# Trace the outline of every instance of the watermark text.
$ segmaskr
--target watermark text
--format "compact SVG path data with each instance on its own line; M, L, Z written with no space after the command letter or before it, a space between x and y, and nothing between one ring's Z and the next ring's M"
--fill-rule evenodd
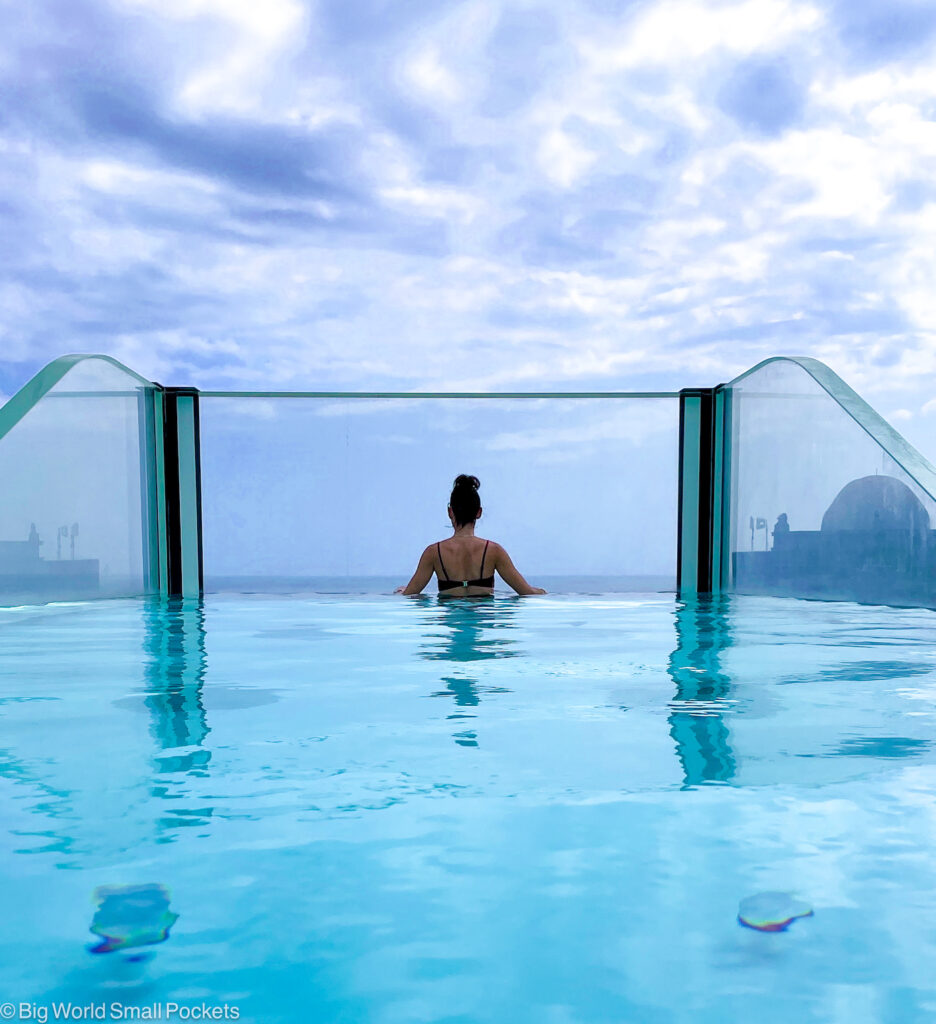
M170 1001L162 1003L142 1004L129 1004L117 1002L83 1003L63 1002L44 1003L24 1002L0 1002L0 1021L28 1021L34 1024L46 1024L56 1021L187 1021L203 1022L225 1020L234 1021L241 1019L239 1007L228 1004L216 1004L200 1003L186 1004Z

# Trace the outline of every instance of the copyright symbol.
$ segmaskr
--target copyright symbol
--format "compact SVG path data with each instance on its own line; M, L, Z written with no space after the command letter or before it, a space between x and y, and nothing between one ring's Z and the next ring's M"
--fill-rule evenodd
M15 1015L15 1008L13 1003L6 1002L0 1005L0 1018L7 1020L12 1019Z

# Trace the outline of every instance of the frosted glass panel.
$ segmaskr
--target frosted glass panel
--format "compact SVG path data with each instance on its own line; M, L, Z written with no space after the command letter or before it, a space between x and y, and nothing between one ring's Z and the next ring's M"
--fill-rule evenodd
M678 401L674 399L422 399L226 398L201 396L202 498L206 589L253 586L261 592L303 577L313 590L352 585L364 591L385 590L407 582L425 545L451 535L446 507L455 475L464 472L480 477L483 514L476 534L501 542L529 582L551 589L671 589L675 579Z
M739 592L905 604L932 604L936 596L933 579L936 562L936 501L810 374L793 362L781 361L768 364L730 387L731 454L730 487L730 575L732 587Z
M155 571L149 550L149 494L144 463L150 450L152 425L146 417L146 385L103 359L91 359L78 363L0 439L0 478L3 482L3 500L0 504L0 604L34 601L132 595L147 592L149 576Z

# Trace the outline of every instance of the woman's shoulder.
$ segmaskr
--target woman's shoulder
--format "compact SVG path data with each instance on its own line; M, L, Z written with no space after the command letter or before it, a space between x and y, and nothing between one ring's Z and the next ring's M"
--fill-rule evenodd
M454 550L460 549L465 550L466 541L449 537L432 543L427 546L427 551L431 550L434 551L443 545ZM489 553L498 552L503 552L503 547L497 542L491 539L480 537L474 537L470 539L473 547L480 550L482 547L487 546Z

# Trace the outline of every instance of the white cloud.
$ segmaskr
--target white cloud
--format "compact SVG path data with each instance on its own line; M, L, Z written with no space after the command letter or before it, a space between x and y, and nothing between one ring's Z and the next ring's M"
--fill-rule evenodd
M643 239L645 245L660 258L668 262L680 259L696 248L700 239L721 234L727 226L726 221L717 217L686 210L682 211L683 215L659 220L648 227Z
M222 415L212 416L211 422L224 426L229 426L235 429L240 429L238 422L245 419L250 420L270 421L277 418L278 412L283 411L283 403L279 402L279 408L274 400L255 398L233 399L209 399L206 411L210 414L216 410ZM218 401L223 401L223 405L215 405Z
M900 65L892 65L869 72L852 75L833 63L824 65L810 85L811 101L841 114L860 116L886 102L910 102L917 106L919 101L936 95L936 72L929 61L909 69Z
M875 224L891 200L890 186L894 177L894 157L872 139L858 137L843 129L808 129L788 132L780 139L758 144L746 144L741 148L784 179L801 182L809 188L810 194L802 200L788 202L782 216L786 221L806 218L848 218L857 223Z
M74 164L62 164L58 167L59 181L63 186L74 175L74 187L86 186L115 200L135 198L149 205L159 204L170 205L177 210L189 210L203 216L209 210L221 211L222 190L217 183L204 176L112 159L94 159Z
M589 414L588 406L578 410L574 425L569 427L551 425L520 431L503 432L494 436L487 444L488 449L496 451L527 451L548 450L552 452L559 448L580 449L584 446L590 447L600 442L621 441L637 444L655 434L673 430L674 419L672 406L664 400L644 399L622 399L617 405L611 400ZM560 399L550 401L551 416L561 419L563 406L570 404Z
M606 74L648 65L680 66L689 61L697 61L715 51L725 51L740 54L780 48L801 33L817 29L823 21L823 12L810 4L785 2L781 0L746 0L742 3L714 4L690 0L666 0L649 6L615 39L581 39L578 49L594 71Z
M216 20L227 32L217 29L216 36L220 44L213 54L196 51L189 58L194 65L184 79L176 98L180 109L190 116L222 111L243 114L263 109L265 89L275 78L279 57L301 45L308 13L300 0L265 0L262 4L249 0L119 0L120 4L134 8L143 8L160 17L185 22L208 18Z
M431 99L452 103L462 98L462 91L457 78L443 62L439 51L433 44L424 47L404 61L403 78L419 91Z
M881 268L881 276L898 303L908 316L912 324L929 333L936 322L936 267L933 262L932 232L936 229L936 202L931 202L915 213L912 225L903 244L888 263Z
M381 188L378 194L391 203L403 205L432 216L449 218L454 217L467 224L478 216L483 207L483 201L480 197L455 188L431 187L413 185Z
M594 165L597 155L576 142L571 136L559 129L552 129L543 136L538 147L537 157L544 174L555 183L565 188L572 186Z

